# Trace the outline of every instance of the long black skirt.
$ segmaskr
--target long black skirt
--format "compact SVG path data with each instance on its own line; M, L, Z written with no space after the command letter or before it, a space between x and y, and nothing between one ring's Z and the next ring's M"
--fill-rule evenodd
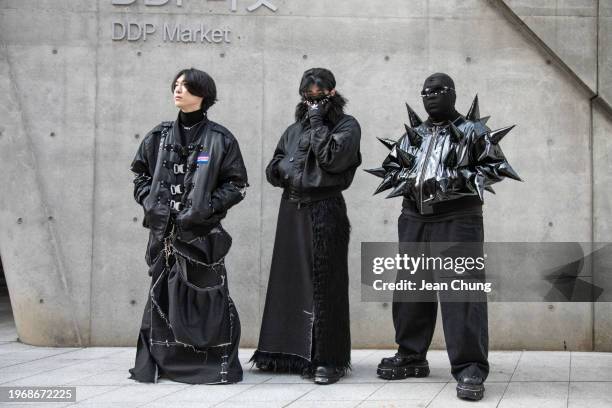
M264 364L278 371L301 373L318 365L328 364L346 368L350 368L350 328L348 286L348 251L350 226L343 196L339 196L301 205L283 198L280 206L267 294L258 347L251 359L252 362Z
M240 336L240 323L237 311L227 289L227 277L223 259L231 243L231 237L219 227L206 237L188 244L174 241L171 248L172 254L168 257L162 252L156 255L150 267L151 285L141 324L134 367L129 370L132 379L142 382L157 382L159 378L166 378L179 382L194 384L215 384L234 383L242 380L243 372L237 355Z

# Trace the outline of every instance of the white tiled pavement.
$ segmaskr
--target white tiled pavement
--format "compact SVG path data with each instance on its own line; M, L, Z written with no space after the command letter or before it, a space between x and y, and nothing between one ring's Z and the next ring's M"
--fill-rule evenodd
M245 374L243 383L223 386L189 385L162 380L157 384L141 384L128 379L128 370L132 365L136 348L54 348L29 346L18 342L14 326L0 322L0 386L53 386L76 386L77 403L0 403L1 407L105 407L128 408L135 407L158 408L254 407L271 408L278 407L359 408L382 407L390 408L433 407L567 408L612 408L612 353L564 352L511 352L495 351L490 353L491 371L486 387L485 398L478 403L457 401L454 381L449 374L450 367L445 351L431 351L428 357L432 374L426 378L404 380L391 382L378 379L375 374L376 366L382 357L392 354L392 350L352 350L353 371L339 383L328 386L318 386L297 376L261 373L246 364L253 350L241 349L240 358L244 365Z

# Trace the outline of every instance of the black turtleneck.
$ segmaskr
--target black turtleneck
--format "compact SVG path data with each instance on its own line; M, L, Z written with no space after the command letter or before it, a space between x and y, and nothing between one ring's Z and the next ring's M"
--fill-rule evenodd
M201 108L199 110L191 112L186 113L181 110L179 113L180 131L181 136L179 139L182 145L185 145L191 142L194 136L197 135L202 123L205 123L206 115Z
M203 120L203 119L205 115L202 109L199 109L199 110L191 112L186 113L181 110L179 114L181 124L189 127L194 125Z

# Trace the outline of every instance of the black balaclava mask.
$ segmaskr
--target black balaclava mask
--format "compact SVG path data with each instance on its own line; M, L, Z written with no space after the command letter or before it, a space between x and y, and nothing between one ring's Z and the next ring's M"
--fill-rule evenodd
M322 91L330 91L335 89L336 85L336 81L334 75L330 70L323 68L313 68L304 72L300 82L299 91L301 99L296 108L296 121L305 121L307 118L308 107L305 102L307 101L306 95L312 86L315 85ZM326 120L333 124L337 122L343 113L343 109L346 104L346 100L336 91L335 95L322 95L312 98L308 98L308 102L319 102L323 104L322 109L322 113Z
M425 80L421 94L423 98L423 102L425 109L428 114L431 121L435 123L439 123L447 121L453 121L461 115L455 109L456 96L454 82L449 75L442 73L434 73Z

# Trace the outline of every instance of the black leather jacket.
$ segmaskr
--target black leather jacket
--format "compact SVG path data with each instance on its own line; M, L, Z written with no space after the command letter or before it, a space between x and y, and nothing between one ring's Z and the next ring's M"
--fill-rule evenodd
M406 132L397 142L389 139L380 139L391 151L380 168L366 171L384 179L375 193L394 188L388 198L404 196L403 206L406 211L426 215L468 210L479 210L484 200L484 190L494 192L491 186L507 178L522 180L510 165L501 149L499 142L514 126L492 131L486 126L487 118L479 118L479 109L476 98L467 117L460 116L455 121L437 125L428 121L422 122L409 107L409 113L412 127L406 126Z
M282 135L271 160L266 169L267 180L274 186L285 188L284 197L300 202L314 201L335 195L349 187L353 180L356 169L362 162L360 150L361 129L356 119L348 115L343 115L339 121L333 126L320 121L313 127L306 121L299 121L290 126Z
M131 169L136 175L134 182L134 198L143 206L145 215L143 225L151 230L151 238L161 242L166 235L171 224L176 224L177 239L188 242L205 235L225 217L228 209L242 200L248 183L246 170L237 140L226 128L205 118L205 122L191 144L183 146L178 143L179 127L178 119L174 122L163 122L148 133L142 142L134 158Z

